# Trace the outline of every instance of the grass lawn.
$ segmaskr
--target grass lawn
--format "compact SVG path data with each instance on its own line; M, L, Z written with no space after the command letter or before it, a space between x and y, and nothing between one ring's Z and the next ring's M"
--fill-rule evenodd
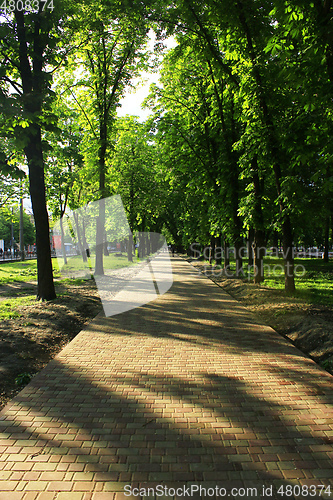
M80 256L71 256L67 258L67 263L65 266L62 258L57 259L53 259L53 266L55 271L59 274L59 269L61 269L61 274L68 275L72 273L76 275L81 272L90 274L94 272L95 264L95 257L90 257L87 262L83 262L82 257ZM129 262L126 254L119 256L115 256L117 255L113 253L108 256L104 256L103 261L105 273L108 270L113 270L131 266L136 264L141 261L137 257L133 257L133 262Z
M34 260L11 262L0 262L0 285L15 282L37 281L37 262L35 258ZM111 253L108 257L104 257L104 266L105 270L112 269L117 269L134 265L142 261L134 256L133 262L128 262L126 254L118 257ZM67 273L83 270L93 273L95 262L95 258L89 258L88 263L84 264L81 257L76 256L68 258L68 264L64 267L64 271ZM52 258L54 277L58 278L60 277L59 266L63 267L63 259Z
M25 306L33 303L36 299L36 295L26 295L23 297L13 297L0 301L0 320L6 320L13 319L21 317L21 313L19 311L20 306Z
M0 262L0 285L10 283L14 281L25 282L37 279L37 263L35 259L33 260L22 261L14 262Z
M293 295L313 304L319 304L333 306L333 261L326 263L321 259L295 259L295 264L296 276L295 280L296 290ZM284 275L282 270L277 277L272 271L268 271L267 278L264 283L268 287L284 289ZM278 259L271 259L265 259L265 264L268 263L273 268ZM279 260L280 265L283 265L283 260Z
M333 306L333 261L326 263L321 259L312 259L300 258L295 260L295 280L296 290L292 295L296 298L302 299L309 303ZM283 259L271 257L264 257L265 275L265 281L260 285L279 290L284 290L284 280ZM247 273L247 260L244 259L243 264L245 272L244 280L248 281L252 281L253 277ZM231 259L231 273L235 271L235 262Z

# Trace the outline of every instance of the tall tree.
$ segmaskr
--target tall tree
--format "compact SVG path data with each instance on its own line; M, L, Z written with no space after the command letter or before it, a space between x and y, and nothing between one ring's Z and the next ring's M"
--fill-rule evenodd
M108 11L102 7L96 10L91 10L89 20L84 23L83 29L89 40L75 56L75 66L79 59L85 71L74 85L89 89L90 97L84 101L71 90L73 96L78 107L84 115L89 125L90 131L89 133L97 151L97 159L98 195L94 197L100 199L99 212L96 229L96 249L95 274L100 275L104 274L103 259L103 253L106 247L103 243L105 230L105 207L104 198L110 194L106 181L106 165L107 153L111 146L111 132L115 120L117 107L126 87L130 86L131 79L137 74L139 68L143 67L146 57L144 49L146 45L147 33L147 26L144 20L134 26L124 15L118 15L114 20L110 20Z
M13 139L18 150L24 151L29 169L29 187L36 228L37 260L37 272L38 276L37 299L50 300L56 297L53 279L50 245L49 225L45 193L43 131L53 126L55 120L51 112L52 93L51 89L52 71L61 61L64 56L64 48L56 47L63 32L64 19L61 1L55 5L39 2L37 11L15 9L13 13L7 11L1 19L0 55L2 64L0 78L1 83L0 104L7 126L5 134Z

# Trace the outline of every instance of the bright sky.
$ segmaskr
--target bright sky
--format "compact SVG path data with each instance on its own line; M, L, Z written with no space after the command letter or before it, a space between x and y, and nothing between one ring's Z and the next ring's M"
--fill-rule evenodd
M116 114L120 117L128 115L132 115L139 116L140 121L144 121L148 116L150 114L150 110L147 109L143 110L141 106L144 99L148 96L151 83L158 83L159 77L159 73L150 74L143 72L140 79L133 80L133 83L137 89L134 93L134 89L131 93L126 93L124 98L120 101L121 107L119 107Z
M124 98L120 101L121 107L118 108L117 115L120 116L132 115L139 116L140 121L144 121L148 117L151 112L147 109L143 110L141 106L144 99L148 96L151 83L159 83L159 73L150 73L142 72L141 77L133 81L134 86L138 89L130 93L126 93ZM166 50L175 47L177 44L174 38L170 37L163 43L167 46ZM155 35L151 29L149 36L150 36L149 48L153 50Z

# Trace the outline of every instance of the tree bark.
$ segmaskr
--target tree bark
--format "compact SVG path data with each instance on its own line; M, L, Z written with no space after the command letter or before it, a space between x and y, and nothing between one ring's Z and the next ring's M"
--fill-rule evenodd
M324 262L328 263L329 261L329 242L330 222L330 216L327 216L325 220L325 225L324 232L325 230L324 237L324 254L323 258Z
M36 134L31 139L25 149L25 153L28 161L29 169L29 187L35 223L36 231L37 265L37 299L44 300L51 300L56 298L55 287L54 288L51 254L50 239L49 222L46 205L45 189L44 168L41 139L41 132L39 127L34 127Z
M103 117L100 121L100 134L99 157L99 190L101 198L99 201L99 215L97 220L96 233L96 244L95 275L104 275L104 266L103 261L105 233L105 197L105 164L107 133L107 118Z
M209 263L211 266L214 258L215 250L215 236L214 238L212 235L210 244L209 259Z
M229 272L230 266L229 249L227 240L226 239L224 235L224 270Z
M250 227L248 233L248 242L247 246L248 248L248 271L250 272L251 269L254 264L254 254L253 250L254 236L254 231L253 227Z
M99 200L99 214L96 220L96 237L95 266L95 270L94 275L104 275L103 257L105 228L105 199L103 198Z
M254 187L254 217L253 215L254 223L254 283L261 283L264 279L264 272L263 259L265 255L265 243L264 220L262 208L262 188L259 177L257 156L255 156L252 161L252 176Z
M265 255L265 232L259 229L255 229L254 246L254 283L260 283L265 280L264 274L264 270L263 259Z
M128 238L127 253L127 257L129 262L133 262L133 246L134 248L133 236L132 232L130 232Z
M282 225L283 237L283 251L284 263L285 285L285 291L291 293L295 291L294 268L294 256L293 237L290 219L289 217L286 217Z
M64 237L63 220L61 216L60 221L61 239L61 246L62 254L64 262L64 265L68 264L67 263L66 249L65 246Z
M51 253L49 223L46 203L43 153L41 127L36 123L31 123L27 129L25 136L26 143L24 150L27 159L29 170L29 187L36 230L37 266L37 298L41 300L51 300L56 298L53 276ZM41 116L43 109L43 102L45 95L45 76L43 72L44 61L43 56L45 48L42 38L39 16L34 22L33 45L33 52L29 59L27 45L27 36L23 12L16 10L15 17L17 24L17 33L19 44L19 68L23 91L22 102L24 112L29 116Z
M216 266L221 266L222 262L222 257L221 236L217 236L219 237L215 237L215 242L214 246L215 252L215 262Z
M87 262L87 258L86 245L85 247L81 236L81 231L79 223L79 219L80 221L78 214L74 212L73 214L76 228L76 229L79 251L82 257L83 261L83 262ZM83 224L83 232L84 230L84 222Z

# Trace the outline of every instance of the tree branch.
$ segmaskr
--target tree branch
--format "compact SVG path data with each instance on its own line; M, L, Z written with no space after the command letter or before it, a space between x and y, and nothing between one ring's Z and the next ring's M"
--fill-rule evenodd
M89 118L84 109L76 98L75 94L73 93L71 89L70 90L72 96L77 104L80 108L88 122L91 129L96 140L98 140L98 138L93 127Z
M23 93L17 86L20 86L22 89L22 87L23 86L16 82L13 82L9 77L5 76L3 76L2 79L3 80L8 82L22 97Z
M214 57L218 62L223 69L228 75L233 83L239 88L239 83L235 76L232 72L231 68L224 62L219 49L215 45L214 41L212 39L211 35L210 35L197 14L194 9L189 0L185 0L185 1L197 24L203 37L205 40L210 51Z

